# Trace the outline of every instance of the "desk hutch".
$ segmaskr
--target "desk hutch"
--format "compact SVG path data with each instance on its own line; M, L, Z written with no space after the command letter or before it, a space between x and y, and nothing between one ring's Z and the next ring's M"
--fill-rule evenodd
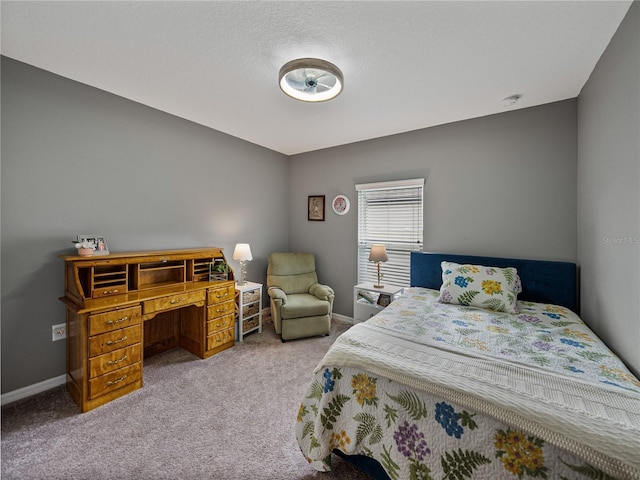
M234 345L235 306L233 272L224 280L210 281L210 264L216 261L226 261L221 248L209 248L118 253L92 257L61 256L65 263L65 296L59 299L66 305L67 341L67 389L83 413L143 387L143 358L180 346L203 360Z

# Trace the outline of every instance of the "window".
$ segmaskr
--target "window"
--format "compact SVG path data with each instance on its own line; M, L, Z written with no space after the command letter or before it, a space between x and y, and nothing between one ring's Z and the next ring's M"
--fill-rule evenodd
M410 286L410 251L423 251L423 201L424 179L409 180L355 185L358 195L358 282L377 282L376 264L368 261L370 248L373 243L383 243L387 251L388 261L380 266L384 277L381 283L400 286Z

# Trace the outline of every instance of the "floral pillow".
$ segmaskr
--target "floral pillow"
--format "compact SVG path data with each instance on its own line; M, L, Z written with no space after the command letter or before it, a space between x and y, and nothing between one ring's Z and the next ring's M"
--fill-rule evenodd
M512 267L503 268L478 265L464 265L443 261L441 265L443 283L440 290L439 302L472 306L498 311L512 313L519 313L517 306L517 296L520 291L517 270Z

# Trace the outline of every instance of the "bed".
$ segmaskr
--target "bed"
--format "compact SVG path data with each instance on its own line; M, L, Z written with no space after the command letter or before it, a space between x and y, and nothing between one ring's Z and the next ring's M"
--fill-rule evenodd
M345 458L376 479L503 479L524 478L572 479L640 479L640 382L577 316L576 264L569 263L414 252L411 257L411 286L382 312L363 323L356 324L337 339L313 373L298 412L294 431L303 454L315 470L330 471L332 453Z

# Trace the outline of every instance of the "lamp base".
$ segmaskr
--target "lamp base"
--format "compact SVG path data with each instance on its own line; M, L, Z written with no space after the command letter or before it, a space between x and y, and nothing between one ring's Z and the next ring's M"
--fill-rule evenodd
M239 261L240 265L240 278L238 282L236 283L240 286L243 286L247 284L246 277L246 262L245 260L241 260Z
M374 288L383 288L384 286L381 282L383 275L380 270L380 263L378 260L377 265L377 283L374 284Z

